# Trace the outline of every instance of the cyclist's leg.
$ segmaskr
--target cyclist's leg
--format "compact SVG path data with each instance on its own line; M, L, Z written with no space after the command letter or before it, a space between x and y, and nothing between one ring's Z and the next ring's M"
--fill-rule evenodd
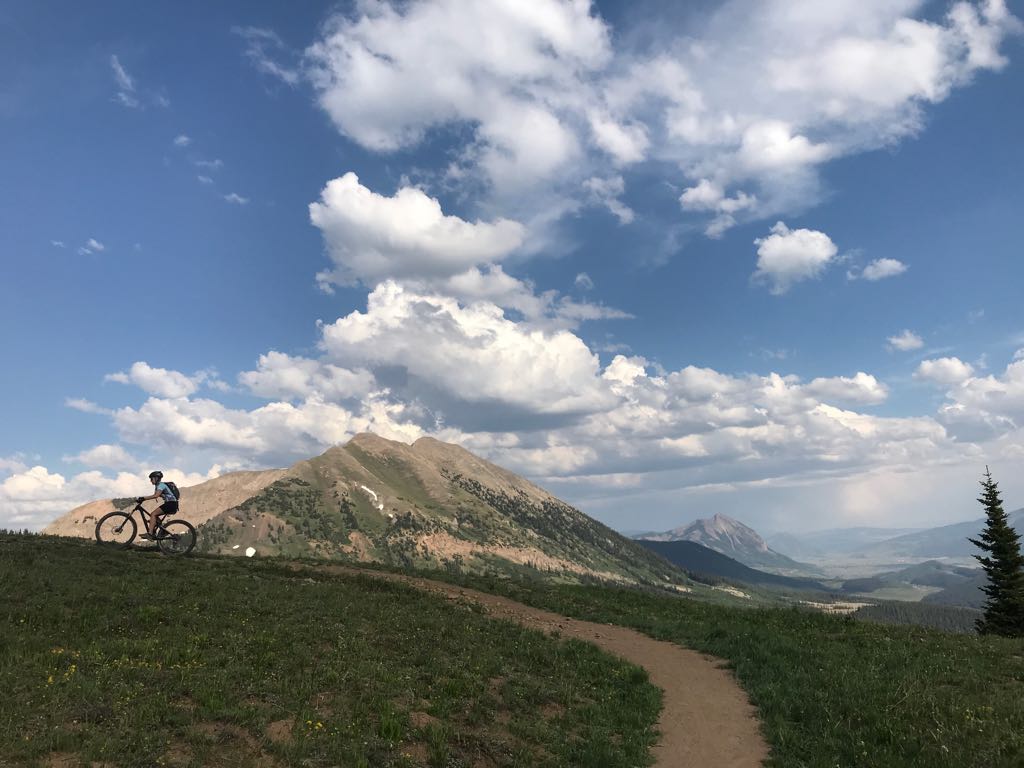
M159 522L171 511L167 509L170 505L166 503L156 509L151 515L147 526L148 532L151 537L155 537Z
M153 527L151 533L155 538L158 529L162 527L163 520L168 516L178 511L178 504L175 502L166 502L159 507L154 515L152 523Z
M143 527L143 532L140 537L142 539L148 539L152 537L149 532L152 524L152 515L147 513L140 503L136 508L141 512L139 516Z

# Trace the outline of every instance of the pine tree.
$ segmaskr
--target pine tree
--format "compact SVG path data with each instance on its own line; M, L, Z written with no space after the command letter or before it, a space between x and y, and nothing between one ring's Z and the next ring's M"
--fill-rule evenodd
M977 621L978 633L1011 636L1024 636L1024 557L1021 553L1019 535L1010 525L1003 509L997 485L987 467L981 484L983 492L978 501L985 507L987 519L985 528L979 539L968 540L987 554L975 556L986 573L989 582L981 588L988 597L982 618Z

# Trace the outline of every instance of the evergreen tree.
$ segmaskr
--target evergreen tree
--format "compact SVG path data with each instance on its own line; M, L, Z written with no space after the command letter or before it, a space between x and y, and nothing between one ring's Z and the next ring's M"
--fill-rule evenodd
M979 539L968 540L987 554L975 556L986 573L988 582L982 589L988 597L982 618L977 621L978 633L1011 636L1024 636L1024 557L1021 553L1019 535L1010 525L1003 509L997 485L986 466L986 472L981 484L983 492L978 501L985 507L987 519L985 528Z

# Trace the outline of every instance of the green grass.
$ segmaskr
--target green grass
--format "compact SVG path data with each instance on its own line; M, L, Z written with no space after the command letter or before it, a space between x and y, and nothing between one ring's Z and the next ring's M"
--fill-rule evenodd
M488 619L477 609L368 577L314 576L271 561L192 557L178 560L140 551L112 551L84 542L0 533L0 765L46 765L60 757L117 766L191 765L370 766L634 766L647 764L661 695L641 670L578 641L560 641L510 623Z
M921 586L908 585L891 585L869 592L852 594L849 599L855 599L859 597L877 600L889 600L913 602L918 602L928 595L942 591L941 587Z
M946 633L917 627L880 625L793 608L742 608L608 587L553 585L467 577L463 583L570 616L633 627L653 637L671 641L726 659L758 708L772 752L768 765L789 768L847 766L898 768L1019 768L1024 765L1024 641Z
M0 764L30 764L56 752L119 765L192 764L196 765L265 764L370 766L549 765L614 766L645 765L659 699L641 670L611 659L585 643L555 641L421 593L363 577L351 579L293 572L274 561L202 558L180 560L35 537L0 536L0 623L0 674L0 722ZM1024 764L1024 642L869 623L793 609L736 606L623 589L438 573L429 574L580 618L620 624L727 659L760 712L774 767L1019 768ZM290 739L279 741L264 736L270 723L292 724Z

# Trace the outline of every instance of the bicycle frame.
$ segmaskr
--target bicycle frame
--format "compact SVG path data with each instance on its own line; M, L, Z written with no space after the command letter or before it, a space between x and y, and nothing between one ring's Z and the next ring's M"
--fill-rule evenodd
M157 518L155 530L159 532L168 533L163 526L163 520L169 513L158 514L155 512L149 512L143 507L141 503L136 503L129 516L134 515L135 511L139 512L144 528L148 531L150 519L155 516Z

